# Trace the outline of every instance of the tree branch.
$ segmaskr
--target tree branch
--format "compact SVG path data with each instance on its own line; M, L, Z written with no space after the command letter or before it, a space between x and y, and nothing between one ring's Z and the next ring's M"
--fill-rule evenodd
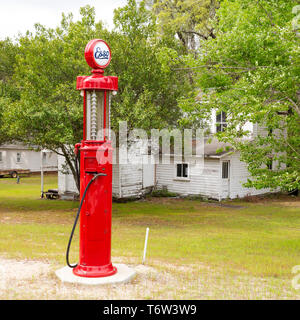
M291 103L293 108L297 113L300 118L300 108L293 100L288 97L285 97L285 99L286 99Z
M200 37L205 40L209 39L207 38L209 37L202 34L198 33L200 32L193 31L189 31L181 30L182 33L190 34L194 34Z
M287 141L286 142L287 144L293 151L294 152L300 157L300 153L295 150L291 144Z
M264 12L265 12L269 19L272 26L274 27L275 25L273 22L273 17L271 13L264 8L264 7L260 2L260 0L257 0L257 3Z
M72 174L74 178L78 191L80 191L80 187L79 182L77 171L74 166L70 158L70 154L66 149L65 145L61 145L61 148L64 156L67 163L67 164L72 172Z

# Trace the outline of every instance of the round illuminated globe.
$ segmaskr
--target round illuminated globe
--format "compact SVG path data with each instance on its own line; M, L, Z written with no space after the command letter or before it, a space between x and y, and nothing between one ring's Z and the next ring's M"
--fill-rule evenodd
M110 49L108 45L104 40L98 39L92 39L87 45L85 49L85 58L89 66L93 68L94 69L102 69L106 68L109 64L111 60L111 53Z

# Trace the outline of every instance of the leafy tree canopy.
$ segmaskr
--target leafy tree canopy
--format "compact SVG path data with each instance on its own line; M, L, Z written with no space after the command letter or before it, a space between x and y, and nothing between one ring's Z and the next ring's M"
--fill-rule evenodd
M128 0L128 5L115 11L114 21L117 27L111 32L105 29L101 22L95 22L95 9L89 6L81 8L81 20L74 22L71 14L63 16L60 26L54 29L35 24L35 33L28 32L18 39L18 49L13 57L15 61L13 73L14 84L18 91L19 99L12 101L4 112L8 130L12 136L24 143L52 150L64 156L71 171L78 182L78 167L75 161L73 152L74 144L82 140L83 103L79 92L75 90L77 75L90 75L90 70L84 58L84 49L89 40L99 38L106 40L110 45L112 52L112 62L105 72L108 75L117 75L119 79L119 91L117 96L112 99L111 115L113 130L118 131L118 122L127 120L129 129L136 127L148 130L154 127L160 128L164 127L175 126L181 113L176 101L185 88L184 79L178 77L172 72L162 72L164 65L161 61L161 51L164 45L164 40L156 38L156 28L154 16L146 9L143 1L137 4L135 0ZM9 74L10 70L4 74Z
M19 92L13 83L13 79L15 62L15 56L19 45L13 43L10 39L6 39L0 42L0 144L6 143L13 140L13 136L9 134L7 121L6 121L4 113L9 107L11 103L19 98Z
M178 120L181 116L181 112L178 107L177 100L183 93L188 85L184 78L180 77L170 69L165 69L164 59L163 58L165 50L168 50L168 45L172 44L173 50L177 49L176 44L173 40L165 42L167 40L157 38L155 19L152 13L146 9L144 1L141 1L138 6L135 0L129 0L126 6L115 11L114 22L117 27L115 32L112 33L110 39L113 55L113 59L110 70L119 76L119 92L115 99L113 114L113 125L117 130L116 125L119 121L127 121L129 129L136 128L140 128L144 129L173 127L177 125Z
M215 23L216 33L216 38L202 41L197 60L192 55L185 58L187 72L193 72L194 90L187 95L181 101L181 107L188 115L184 122L204 123L210 117L212 109L226 112L228 120L228 127L224 132L218 133L219 139L231 142L241 153L241 159L246 162L252 177L246 185L250 187L262 188L267 187L274 188L278 187L290 191L300 187L300 139L299 132L300 116L299 65L299 41L292 22L295 17L293 11L296 1L288 0L257 0L238 0L234 1L224 0L217 12L217 19ZM247 122L258 124L258 128L266 128L250 140L240 139L250 134L244 129ZM266 168L273 160L273 171Z
M195 50L200 39L204 39L206 40L211 37L215 39L215 34L214 27L211 20L214 18L216 10L219 6L219 1L215 0L153 0L148 2L152 5L153 11L158 16L159 30L164 34L169 34L176 35L180 40L183 46L188 50Z

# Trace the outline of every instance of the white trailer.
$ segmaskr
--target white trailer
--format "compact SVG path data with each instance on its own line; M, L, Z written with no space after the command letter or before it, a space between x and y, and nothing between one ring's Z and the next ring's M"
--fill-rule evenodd
M51 151L47 152L44 152L41 159L41 152L35 151L24 145L20 144L8 144L0 146L0 176L9 175L15 178L20 174L35 172L41 172L41 166L42 160L47 171L51 171L53 172L57 171L57 154Z

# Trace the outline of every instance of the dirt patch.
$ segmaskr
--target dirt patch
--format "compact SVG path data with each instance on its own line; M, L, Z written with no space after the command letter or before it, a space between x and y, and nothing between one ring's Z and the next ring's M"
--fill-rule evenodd
M114 263L125 263L134 268L138 275L129 283L120 285L88 286L74 284L64 284L55 276L55 271L62 267L45 262L0 258L0 299L26 299L94 299L165 299L300 299L300 293L292 289L290 280L251 277L245 274L226 274L219 270L201 264L181 265L168 264L157 261L148 265L137 264L135 258L113 258Z
M233 204L218 202L220 203L207 203L207 206L220 207L234 209L241 209L246 207L242 206Z
M300 196L296 196L280 193L270 193L272 194L259 195L251 196L247 196L243 198L242 197L242 201L249 202L257 203L272 202L283 202L296 203L300 203Z
M148 202L158 204L171 204L175 202L176 203L181 203L187 200L188 199L176 197L150 197L148 198L147 198L139 200L139 201L144 202Z
M279 201L278 204L283 205L281 206L294 207L300 208L300 200L296 201L288 201L290 202L284 201Z
M37 276L42 276L50 271L50 265L39 261L34 261L22 260L20 261L0 258L0 269L2 281L19 280L25 280L32 279Z

